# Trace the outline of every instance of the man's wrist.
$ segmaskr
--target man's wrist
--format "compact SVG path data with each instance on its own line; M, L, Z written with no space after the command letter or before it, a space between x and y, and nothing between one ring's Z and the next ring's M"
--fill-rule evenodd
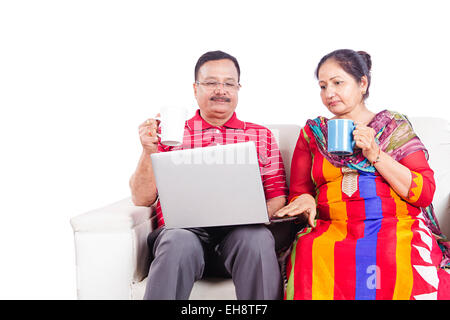
M146 149L148 148L143 148L142 151L142 155L146 156L150 156L151 154L159 152L157 150L153 151Z

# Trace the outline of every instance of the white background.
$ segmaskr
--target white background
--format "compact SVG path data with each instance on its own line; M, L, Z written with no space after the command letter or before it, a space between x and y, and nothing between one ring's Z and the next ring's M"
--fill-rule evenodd
M140 152L137 126L147 118L154 115L163 104L178 104L196 110L192 89L194 65L201 54L211 50L223 50L238 58L242 73L238 116L243 120L259 123L294 123L302 125L307 118L328 114L319 99L319 88L313 72L322 56L335 49L348 48L367 51L373 58L373 74L368 105L371 110L380 111L386 108L414 116L432 116L450 119L449 85L450 65L448 1L360 1L281 1L236 1L232 0L212 1L82 1L0 1L0 295L0 299L76 299L76 287L74 247L72 230L69 221L73 216L129 196L128 180L135 168Z

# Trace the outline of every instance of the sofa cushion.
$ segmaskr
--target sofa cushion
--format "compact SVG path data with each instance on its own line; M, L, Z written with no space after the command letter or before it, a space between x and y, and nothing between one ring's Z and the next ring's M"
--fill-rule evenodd
M421 140L429 152L429 162L430 166L433 170L436 183L436 190L433 201L436 215L442 232L448 237L450 237L450 152L450 123L444 119L429 117L422 117L418 118L412 117L410 120L414 130Z
M290 180L290 170L291 162L293 154L298 138L300 131L302 127L298 125L292 125L283 124L279 125L266 125L267 128L271 130L277 141L282 157L286 173L286 180L289 187Z
M237 300L236 296L234 284L231 278L206 278L195 282L189 300ZM145 279L139 282L134 282L132 285L132 299L137 300L141 300L144 296L147 279L146 277Z

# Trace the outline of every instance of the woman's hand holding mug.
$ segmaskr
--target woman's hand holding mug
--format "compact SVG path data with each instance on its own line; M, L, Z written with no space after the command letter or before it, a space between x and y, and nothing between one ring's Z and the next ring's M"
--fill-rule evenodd
M372 128L364 125L360 123L355 123L355 128L353 131L353 135L356 146L361 149L363 154L365 158L367 158L370 163L373 163L377 158L380 152L380 148L377 143L375 139L376 131Z

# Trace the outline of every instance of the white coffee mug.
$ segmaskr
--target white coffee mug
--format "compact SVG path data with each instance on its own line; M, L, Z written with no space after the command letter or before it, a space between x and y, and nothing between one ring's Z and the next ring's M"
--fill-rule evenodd
M178 146L182 145L184 135L185 123L187 116L187 111L185 108L176 106L163 106L160 111L160 117L155 118L160 121L161 134L159 136L161 140L161 144L169 146Z

